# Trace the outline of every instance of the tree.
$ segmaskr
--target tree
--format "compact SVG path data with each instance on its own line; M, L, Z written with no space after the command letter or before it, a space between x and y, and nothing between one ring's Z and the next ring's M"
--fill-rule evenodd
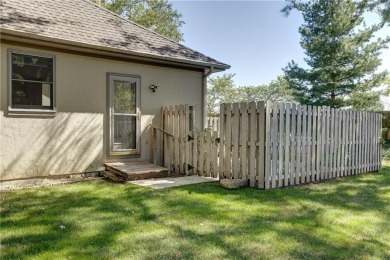
M238 89L234 86L234 82L233 78L236 74L224 74L223 76L219 76L208 79L207 102L207 110L209 116L215 116L219 114L219 108L220 104L225 103L230 103L240 101Z
M185 22L181 20L182 14L177 11L167 0L90 0L93 2L130 20L147 28L171 39L177 42L183 41L183 33L180 32L180 28Z
M294 90L294 95L301 104L326 105L333 107L340 107L352 105L356 109L364 109L368 110L376 108L380 105L379 97L382 92L376 89L381 86L390 86L386 83L388 75L387 71L377 73L377 69L381 62L379 56L381 50L387 46L390 38L382 39L375 39L374 35L384 24L376 24L368 27L364 24L363 15L369 8L368 0L363 1L343 0L321 0L305 2L289 0L287 5L282 11L288 15L291 10L295 9L301 12L305 22L299 29L301 36L301 45L307 56L305 60L309 68L302 68L292 60L284 70L285 74L289 82L290 87Z
M376 0L370 5L371 9L372 10L376 10L382 17L384 23L388 23L390 27L390 1L388 0Z
M278 76L277 79L272 81L268 84L256 86L244 86L236 87L233 78L236 74L224 74L224 75L209 79L209 83L207 97L208 116L215 116L219 114L219 108L221 103L249 102L254 101L271 101L290 102L294 102L293 92L289 87L287 80L282 76Z
M277 79L272 81L268 84L256 86L248 86L240 87L238 91L242 92L241 96L243 101L257 101L261 100L266 101L292 102L294 102L293 91L289 86L288 82L284 76L278 76Z

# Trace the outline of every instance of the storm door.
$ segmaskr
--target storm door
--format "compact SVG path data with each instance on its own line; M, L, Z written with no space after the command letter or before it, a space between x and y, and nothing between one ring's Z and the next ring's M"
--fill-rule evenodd
M110 152L112 155L131 154L140 154L140 85L140 78L127 76L109 75L110 109Z

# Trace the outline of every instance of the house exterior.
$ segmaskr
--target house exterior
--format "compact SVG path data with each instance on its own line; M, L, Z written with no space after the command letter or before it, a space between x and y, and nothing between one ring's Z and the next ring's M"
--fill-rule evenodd
M98 171L105 162L137 157L150 160L150 124L160 125L161 109L162 105L188 104L194 108L194 126L202 129L205 116L206 77L213 72L227 70L229 66L135 24L86 0L20 0L16 1L4 0L0 2L1 43L0 62L1 77L0 84L0 185L22 185L47 176Z

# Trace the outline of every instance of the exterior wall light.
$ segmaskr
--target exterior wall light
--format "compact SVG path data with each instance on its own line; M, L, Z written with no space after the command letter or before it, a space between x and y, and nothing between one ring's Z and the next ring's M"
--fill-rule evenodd
M159 86L154 85L150 85L150 89L154 92L156 92L156 91L158 87Z

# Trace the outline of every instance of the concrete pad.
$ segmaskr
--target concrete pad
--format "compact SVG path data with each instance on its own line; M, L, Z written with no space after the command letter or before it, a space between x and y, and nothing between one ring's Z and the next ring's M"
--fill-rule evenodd
M147 187L155 189L159 189L180 186L194 184L202 183L215 182L220 180L218 178L214 178L199 176L182 176L184 177L168 178L160 178L150 179L131 181L126 182L129 183L145 187Z

